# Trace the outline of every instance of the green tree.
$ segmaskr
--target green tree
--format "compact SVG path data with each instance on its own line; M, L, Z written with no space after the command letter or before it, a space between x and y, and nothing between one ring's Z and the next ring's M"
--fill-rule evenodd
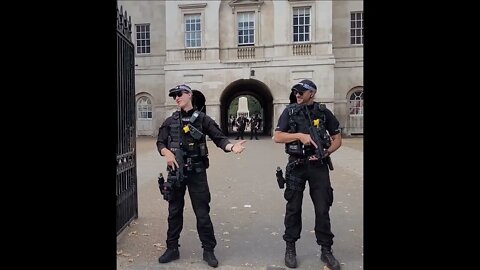
M239 99L237 98L235 99L231 102L231 103L229 107L228 112L229 117L231 116L229 115L234 115L236 118L236 114L238 109L238 105Z

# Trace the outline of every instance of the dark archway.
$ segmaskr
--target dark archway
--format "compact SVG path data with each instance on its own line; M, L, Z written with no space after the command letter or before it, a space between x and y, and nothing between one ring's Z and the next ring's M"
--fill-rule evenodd
M196 110L199 110L205 113L206 113L206 108L205 104L206 100L205 97L200 91L196 90L192 90L192 104Z
M293 94L293 90L290 94L289 98L290 102L290 104L292 104L296 103L296 95Z
M233 82L225 88L220 98L221 109L220 113L221 123L220 121L221 128L224 134L230 135L228 129L228 109L233 100L240 96L249 95L254 97L260 103L263 110L263 129L261 135L265 135L272 136L273 110L273 98L269 89L263 82L253 79L241 79Z

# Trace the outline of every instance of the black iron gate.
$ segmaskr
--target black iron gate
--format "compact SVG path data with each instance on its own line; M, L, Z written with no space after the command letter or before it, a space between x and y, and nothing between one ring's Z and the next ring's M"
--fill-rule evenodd
M138 217L137 183L136 160L135 93L134 74L134 46L131 40L131 19L127 16L127 12L123 13L122 7L117 8L117 149L116 153L117 157L116 192L116 230L118 236L129 223Z

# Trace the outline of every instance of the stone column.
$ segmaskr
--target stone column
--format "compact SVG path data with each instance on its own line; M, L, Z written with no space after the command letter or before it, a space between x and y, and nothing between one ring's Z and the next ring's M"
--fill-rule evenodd
M206 114L210 116L219 126L221 125L220 120L220 104L206 104Z
M280 116L286 107L289 103L289 100L277 100L279 101L274 100L273 107L273 114L272 131L271 129L272 134L273 134L278 122L278 120Z

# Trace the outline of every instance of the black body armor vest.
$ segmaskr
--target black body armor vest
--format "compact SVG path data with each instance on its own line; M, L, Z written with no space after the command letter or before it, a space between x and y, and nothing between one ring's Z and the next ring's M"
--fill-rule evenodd
M309 123L309 119L306 113L310 113L310 117L312 121L319 118L321 127L320 130L326 131L325 124L326 120L325 109L325 105L314 102L313 109L308 109L307 105L293 104L289 104L287 108L289 115L289 133L302 133L309 134L309 126L314 124L313 123ZM305 145L299 140L285 144L285 152L290 155L300 158L304 158L315 154L315 148L312 144L311 146ZM324 133L319 135L323 137Z
M194 112L193 116L188 118L185 116L182 120L180 111L176 111L171 115L174 120L170 125L170 129L167 147L173 152L176 148L180 148L184 153L184 164L203 162L206 169L209 167L208 155L208 151L206 143L206 138L203 134L200 139L193 138L189 129L187 126L190 124L199 131L203 133L203 129L202 125L205 114L199 111ZM196 113L198 113L198 117L194 117Z

